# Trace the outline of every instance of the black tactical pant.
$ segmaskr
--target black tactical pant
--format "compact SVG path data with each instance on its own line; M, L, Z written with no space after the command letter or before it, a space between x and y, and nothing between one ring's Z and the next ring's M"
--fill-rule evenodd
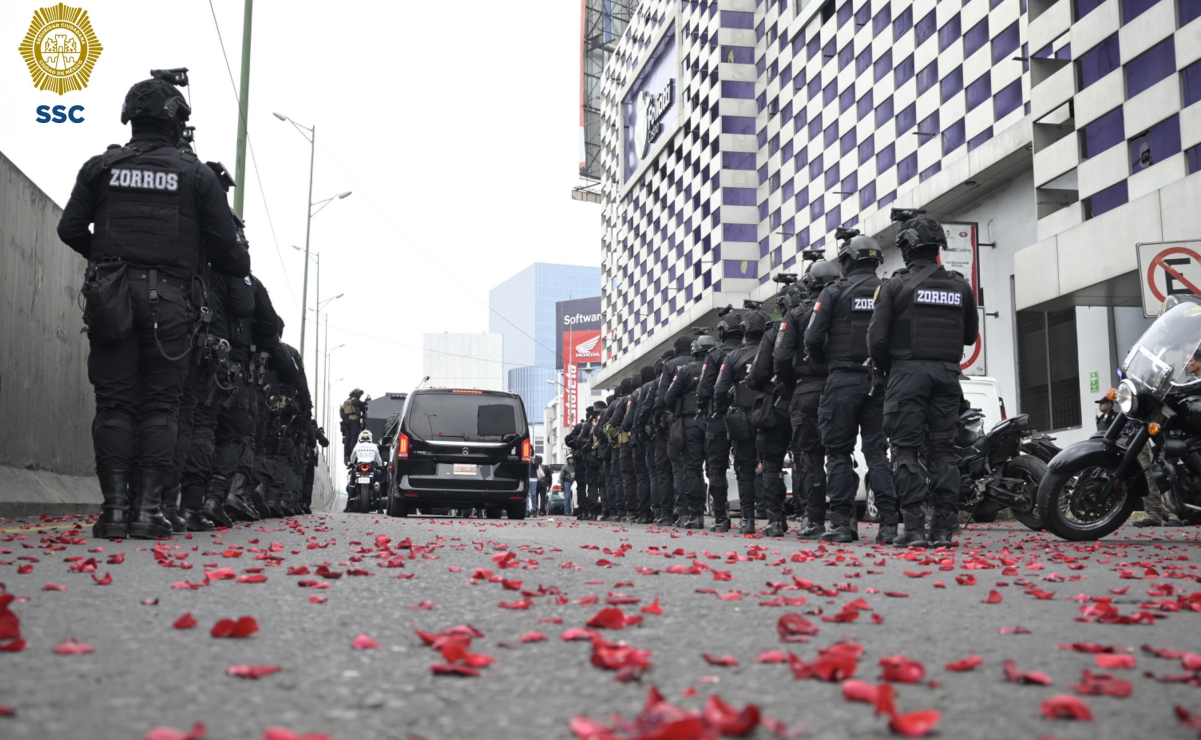
M756 495L755 486L756 470L759 459L757 448L756 437L752 436L745 439L731 441L733 455L735 476L738 488L739 507L743 517L755 518L755 501Z
M621 488L623 496L621 507L627 515L635 515L638 507L638 491L637 476L634 459L636 455L631 440L627 439L618 449L618 461L621 480Z
M824 384L824 379L805 379L798 383L794 393L790 409L793 434L791 451L793 460L794 480L793 492L797 507L797 516L807 516L811 522L822 523L825 518L827 485L825 466L825 451L819 430L818 415Z
M238 470L238 463L245 440L251 428L250 403L250 390L244 380L234 380L233 389L227 395L225 401L218 411L217 425L215 435L215 450L213 468L213 475L231 479Z
M252 385L247 387L247 395L246 424L243 430L243 437L239 447L236 468L236 472L244 474L249 482L248 486L252 488L257 485L254 469L257 437L258 433L259 404L259 388Z
M706 456L705 436L707 424L705 419L688 416L680 421L683 441L682 452L683 481L684 487L683 495L684 511L692 516L703 516L706 493L706 488L703 474Z
M783 479L783 464L791 439L791 428L788 415L785 410L791 399L782 399L773 410L775 418L774 425L759 429L755 441L757 453L762 463L762 477L766 518L770 521L782 520L784 516L783 508L786 492Z
M956 517L960 480L954 453L954 441L958 430L959 410L963 395L954 364L930 361L897 360L890 371L884 405L884 425L894 452L893 469L900 508L908 514L916 514L929 493L935 512L935 519ZM926 462L924 468L920 460L924 454Z
M220 390L211 387L202 391L194 413L191 440L181 477L182 505L186 508L197 508L201 502L212 472L215 455L215 437L220 405L224 400L224 395Z
M631 513L646 519L652 515L651 478L647 462L646 444L632 439L630 443L632 450L636 489L635 503Z
M727 474L730 464L731 442L723 417L712 417L707 420L705 441L706 451L706 473L712 508L715 517L724 512L724 517L728 518L728 502L729 490Z
M302 504L311 508L313 487L314 483L316 462L316 456L308 458L304 464L304 474L302 483L300 500Z
M165 487L163 498L165 505L179 504L182 474L190 449L195 410L198 402L199 388L201 377L201 367L194 363L190 363L179 405L179 424L172 464ZM184 501L182 507L195 509L199 508L200 501Z
M189 365L193 313L188 306L186 281L159 274L157 303L150 300L150 286L145 271L129 267L127 273L127 289L133 316L132 330L126 338L114 341L89 340L88 377L95 390L96 411L92 431L97 471L141 469L171 471L179 428L179 406Z
M870 396L871 382L867 372L833 370L828 377L819 408L819 427L827 458L827 479L831 512L850 518L854 516L858 477L854 471L852 456L857 436L862 438L862 450L867 467L866 478L884 521L895 522L897 508L896 495L887 455L887 442L883 432L883 399Z
M649 510L652 518L657 519L661 513L661 496L659 488L659 474L656 453L656 440L647 438L641 445L643 449L643 463L645 467L649 494Z
M600 503L600 492L601 474L599 465L594 460L587 460L584 469L584 485L580 487L580 506L583 512L590 515L599 514L601 508Z
M611 516L620 516L624 515L621 491L620 469L618 459L618 452L609 448L609 458L603 462L603 472L605 491L605 503L604 510Z
M343 437L344 453L343 457L344 461L349 461L354 447L357 443L358 436L361 430L360 422L357 420L352 421L345 421L341 423L341 429Z
M668 447L668 432L660 428L656 433L654 440L655 462L655 471L658 481L659 502L658 507L658 516L674 517L676 506L676 491L672 459Z

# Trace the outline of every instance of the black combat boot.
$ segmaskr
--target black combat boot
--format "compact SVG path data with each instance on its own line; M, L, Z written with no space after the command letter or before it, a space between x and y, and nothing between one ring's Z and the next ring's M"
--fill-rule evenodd
M186 527L186 531L196 532L215 531L215 524L196 509L181 509L180 513Z
M256 519L263 519L270 516L270 511L268 507L264 493L264 486L260 483L250 490L249 498L257 515Z
M259 518L251 505L245 498L247 479L244 473L235 473L230 483L230 489L223 502L223 509L230 519L238 521L253 521Z
M128 537L128 527L131 516L129 509L129 474L124 470L97 471L103 501L101 512L93 527L93 537L99 539L119 539Z
M207 489L204 494L200 512L217 526L232 527L233 522L226 513L223 505L230 482L226 477L213 475L209 480Z
M635 523L647 525L652 524L654 520L653 516L649 513L645 513L638 516Z
M731 525L729 514L728 503L723 497L720 501L716 497L713 501L713 523L709 530L715 532L729 532Z
M956 543L953 540L952 530L958 519L957 515L953 512L940 515L936 514L930 534L929 545L936 548L943 547L955 547Z
M176 487L164 490L161 508L164 516L171 524L173 532L178 533L187 531L187 523L178 505L180 489L177 485Z
M682 528L694 530L705 530L705 520L703 514L699 513L694 514L690 513L686 513L683 517L683 521Z
M137 539L151 539L170 536L172 532L172 525L162 514L161 510L163 489L168 476L167 470L140 469L135 484L131 519L128 526L129 537Z
M742 534L755 534L755 527L756 519L753 505L751 506L741 506L741 525L738 531Z
M830 516L831 526L830 530L819 537L820 541L841 544L851 543L858 539L854 521L847 514L833 510Z
M902 510L903 526L903 531L892 543L898 547L914 547L925 548L929 546L925 533L925 517L920 507L915 507L913 510Z
M761 532L764 537L771 537L775 538L782 537L787 533L788 528L787 521L782 512L771 519L769 526Z
M898 536L897 514L894 512L882 512L879 530L875 540L876 544L891 544Z
M820 538L826 531L824 516L824 511L815 516L811 513L805 517L802 523L802 527L796 535L796 539L806 541Z

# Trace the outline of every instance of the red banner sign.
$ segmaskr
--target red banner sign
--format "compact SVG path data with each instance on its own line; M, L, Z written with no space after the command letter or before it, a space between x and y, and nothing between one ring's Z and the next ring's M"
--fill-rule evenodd
M579 366L600 363L602 358L602 336L600 328L576 331L563 332L564 385L563 406L563 424L565 428L572 428L579 420L579 392L578 394Z
M563 419L563 428L573 428L578 420L578 366L574 363L565 364L564 374Z

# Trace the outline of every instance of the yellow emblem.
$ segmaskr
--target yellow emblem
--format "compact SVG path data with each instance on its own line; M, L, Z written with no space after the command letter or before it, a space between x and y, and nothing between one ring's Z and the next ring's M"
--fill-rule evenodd
M91 73L102 49L85 10L60 3L54 6L42 8L34 12L30 28L19 49L29 68L35 85L41 90L49 90L61 95L66 92L86 88Z

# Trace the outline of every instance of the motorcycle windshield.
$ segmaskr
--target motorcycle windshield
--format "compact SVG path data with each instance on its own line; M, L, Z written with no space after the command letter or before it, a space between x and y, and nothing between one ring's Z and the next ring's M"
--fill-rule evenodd
M1162 314L1131 349L1122 365L1123 377L1130 380L1139 386L1141 391L1163 398L1173 384L1182 384L1196 381L1197 377L1187 369L1190 360L1201 346L1201 305L1190 303L1181 303Z

